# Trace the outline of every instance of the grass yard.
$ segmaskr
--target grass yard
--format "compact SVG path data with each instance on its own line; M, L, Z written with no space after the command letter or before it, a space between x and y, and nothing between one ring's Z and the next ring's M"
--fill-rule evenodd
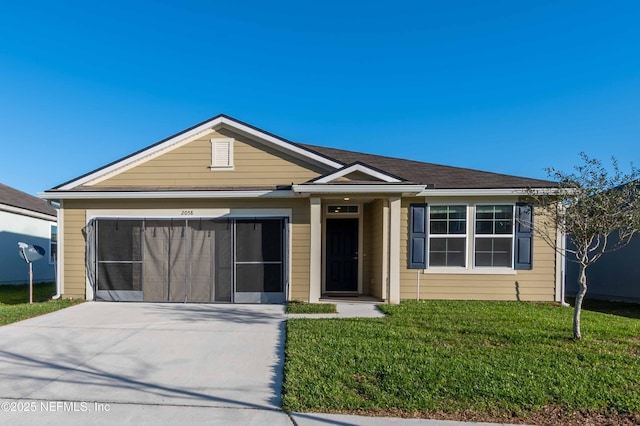
M293 314L328 314L337 312L335 304L325 303L308 303L297 301L291 301L287 303L286 309L286 313Z
M572 310L551 303L424 301L380 306L389 317L376 319L294 319L287 322L286 357L282 407L287 410L349 413L539 424L635 424L640 422L640 320L590 311L583 311L583 341L571 340Z
M29 284L24 284L22 285L0 285L0 304L12 305L16 304L27 303L29 302ZM34 284L33 289L33 302L43 302L48 300L57 293L55 283L48 282L50 283L42 283Z
M4 325L48 313L77 304L80 301L70 300L49 300L56 292L55 283L44 283L40 284L34 284L33 293L33 298L34 304L29 304L29 285L0 285L0 325Z

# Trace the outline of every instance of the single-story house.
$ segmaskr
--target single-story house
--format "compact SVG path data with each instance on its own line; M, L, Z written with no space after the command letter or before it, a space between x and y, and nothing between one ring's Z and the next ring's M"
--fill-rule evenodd
M45 201L6 185L0 183L0 284L20 284L29 282L29 269L27 264L19 255L18 242L39 246L46 250L44 258L33 263L33 282L54 282L56 277L55 270L57 249L57 211Z
M522 188L554 188L553 182L296 143L225 115L219 115L114 162L39 194L42 198L60 202L59 233L60 291L67 297L115 301L275 303L287 300L317 301L326 296L368 296L393 304L405 299L561 300L561 258L523 224L536 213L522 195Z

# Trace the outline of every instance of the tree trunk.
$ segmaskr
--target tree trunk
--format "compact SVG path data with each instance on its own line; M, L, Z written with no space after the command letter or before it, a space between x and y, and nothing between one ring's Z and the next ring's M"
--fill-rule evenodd
M576 296L575 303L573 325L573 331L574 339L581 340L581 334L580 321L582 305L584 297L587 291L586 265L580 264L580 270L579 281L580 289Z

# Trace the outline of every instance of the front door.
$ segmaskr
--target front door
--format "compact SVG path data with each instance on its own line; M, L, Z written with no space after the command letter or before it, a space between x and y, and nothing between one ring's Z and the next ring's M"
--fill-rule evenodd
M358 233L359 223L357 218L341 219L326 219L326 292L358 292Z

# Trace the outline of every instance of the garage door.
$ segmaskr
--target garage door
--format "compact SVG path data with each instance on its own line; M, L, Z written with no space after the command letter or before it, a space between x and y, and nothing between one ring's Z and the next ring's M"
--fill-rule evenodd
M97 300L123 301L178 302L206 303L211 302L260 303L281 303L285 301L286 253L286 218L218 219L108 219L92 220L87 228L87 251L89 276Z

